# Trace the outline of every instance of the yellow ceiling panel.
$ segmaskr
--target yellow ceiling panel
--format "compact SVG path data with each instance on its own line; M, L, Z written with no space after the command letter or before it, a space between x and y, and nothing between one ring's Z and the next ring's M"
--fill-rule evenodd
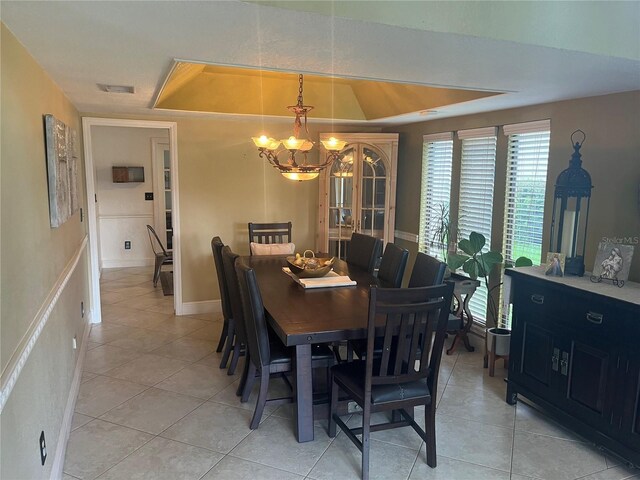
M292 116L286 107L296 104L298 95L298 74L183 62L177 62L158 96L154 108L175 110L249 115ZM494 92L464 90L430 87L426 86L345 78L337 78L304 74L304 104L315 106L308 116L316 118L347 120L376 120L431 109L499 94Z

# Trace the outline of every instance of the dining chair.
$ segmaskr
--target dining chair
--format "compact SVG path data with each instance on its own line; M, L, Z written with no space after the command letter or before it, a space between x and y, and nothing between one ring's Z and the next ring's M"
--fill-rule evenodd
M362 479L367 480L369 476L370 433L398 427L411 426L426 444L427 464L432 468L436 467L436 443L435 420L437 385L448 315L454 285L450 282L443 285L413 288L379 288L372 285L369 296L368 331L366 359L340 364L331 368L331 393L328 435L335 438L337 425L362 453ZM363 409L362 427L350 428L343 422L337 412L340 391L344 393ZM371 425L371 416L374 412L393 411L391 422ZM383 352L380 358L374 359L373 351L376 338L376 326L383 331ZM425 408L425 424L423 429L414 421L413 408L423 404Z
M440 261L436 258L422 252L418 252L412 271L409 282L409 288L416 287L422 287L442 284L446 268L446 264Z
M231 347L231 358L227 372L229 376L234 374L240 357L245 354L246 346L246 329L238 283L237 274L235 270L235 263L239 255L233 252L229 246L224 246L221 251L223 263L223 270L228 291L230 307L234 325L234 329L233 336L230 342Z
M247 402L256 378L260 378L260 388L253 416L250 425L250 429L256 429L259 425L264 408L268 404L275 405L294 401L291 397L267 399L270 376L276 374L284 377L285 373L293 372L292 351L283 345L281 341L274 335L270 335L261 294L259 289L254 270L247 266L241 258L236 264L236 268L246 327L247 342L246 373L242 374L247 378L242 393L241 402ZM335 359L331 350L325 345L312 345L312 368L328 368L335 364Z
M228 347L222 357L222 362L219 368L226 368L226 366L231 349L235 327L229 299L228 290L224 272L224 268L222 258L222 249L224 245L220 237L216 236L211 239L211 247L218 281L223 317L223 326L220 338L217 347L216 352L222 352L225 343ZM232 324L231 330L228 329L231 322Z
M249 242L252 242L261 244L284 243L291 242L292 222L265 223L248 222Z
M155 288L160 277L161 269L163 265L172 265L173 261L172 252L167 251L161 241L157 234L151 225L146 225L151 245L155 258L155 263L153 279L153 285Z
M355 232L354 232L349 243L346 259L346 263L368 271L373 274L382 253L382 241L381 239Z
M390 288L397 288L401 287L402 282L408 259L408 250L402 248L392 243L387 243L380 264L377 276L381 287Z

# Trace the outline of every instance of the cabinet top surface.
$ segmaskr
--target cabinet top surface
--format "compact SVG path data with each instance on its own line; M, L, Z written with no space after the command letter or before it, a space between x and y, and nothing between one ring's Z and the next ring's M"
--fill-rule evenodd
M600 283L591 282L587 272L584 277L570 276L565 276L561 277L545 275L545 266L534 266L532 267L520 267L516 269L508 269L504 272L508 275L516 277L520 275L550 282L585 291L591 293L608 297L635 305L640 306L640 284L633 282L625 282L624 286L620 288L604 281Z

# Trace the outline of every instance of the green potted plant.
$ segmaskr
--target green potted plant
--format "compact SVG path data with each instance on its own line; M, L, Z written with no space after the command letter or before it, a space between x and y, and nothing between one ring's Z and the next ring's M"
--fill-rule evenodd
M444 263L448 264L447 260L450 253L456 253L457 235L457 223L451 219L449 205L445 203L440 203L431 207L432 213L431 244L440 250ZM451 272L447 266L446 277L450 276Z
M501 316L493 294L496 289L500 287L501 283L490 288L489 281L489 276L495 266L503 263L503 255L499 252L493 251L481 252L486 243L486 239L481 233L471 232L468 239L459 240L458 247L463 253L449 253L447 260L448 267L453 271L461 267L473 280L482 278L488 293L488 308L489 318L487 324L494 326L487 328L487 334L493 338L487 342L489 348L497 355L509 355L509 344L511 331L507 327L506 323ZM513 265L505 263L505 267L511 267L532 266L532 261L526 257L519 257Z

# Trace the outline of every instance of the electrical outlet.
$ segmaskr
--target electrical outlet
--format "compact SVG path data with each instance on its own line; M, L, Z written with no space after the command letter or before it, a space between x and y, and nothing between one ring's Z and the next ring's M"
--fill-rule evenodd
M154 195L153 192L145 192L145 200L149 201L150 200L152 201L154 199Z
M44 431L41 431L39 442L41 460L41 464L44 465L47 456L46 445L45 436Z
M131 241L128 241L128 240L124 242L124 246L125 250L130 250L131 248Z

